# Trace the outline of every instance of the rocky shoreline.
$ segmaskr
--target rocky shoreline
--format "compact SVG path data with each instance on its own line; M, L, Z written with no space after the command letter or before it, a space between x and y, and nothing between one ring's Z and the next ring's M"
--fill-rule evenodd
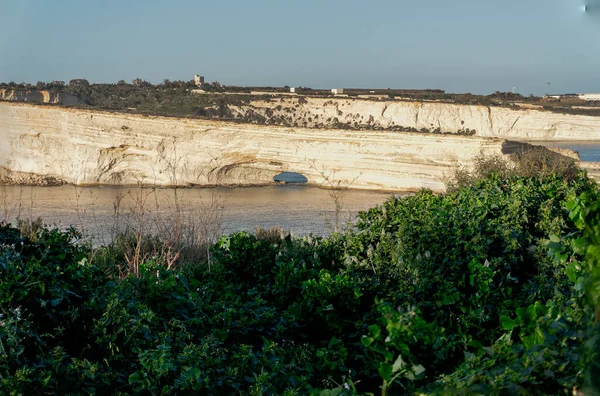
M53 176L38 174L30 172L22 172L9 170L5 167L0 167L0 185L10 185L33 186L43 186L47 187L52 186L60 186L68 184L66 181Z

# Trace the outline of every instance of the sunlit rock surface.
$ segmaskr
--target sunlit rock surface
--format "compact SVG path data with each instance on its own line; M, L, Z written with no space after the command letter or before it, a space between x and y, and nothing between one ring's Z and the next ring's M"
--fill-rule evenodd
M325 129L293 128L202 120L166 118L31 105L7 102L0 102L0 165L5 180L11 180L11 174L16 174L22 179L29 175L45 178L55 184L62 181L78 184L135 184L140 183L162 185L256 185L273 183L273 177L282 172L297 172L305 176L310 184L322 184L326 178L341 186L349 185L353 188L409 191L426 187L438 192L444 189L444 181L458 164L469 165L474 157L481 154L505 154L522 150L525 144L476 136L462 136L382 131L360 131Z
M415 102L396 100L379 101L344 98L276 97L267 100L253 101L248 105L228 106L233 116L242 119L255 119L260 122L275 123L281 122L310 127L331 127L336 125L346 128L409 128L419 131L436 131L454 133L475 133L476 136L508 138L518 140L600 140L600 117L564 114L532 109L518 109L433 102Z

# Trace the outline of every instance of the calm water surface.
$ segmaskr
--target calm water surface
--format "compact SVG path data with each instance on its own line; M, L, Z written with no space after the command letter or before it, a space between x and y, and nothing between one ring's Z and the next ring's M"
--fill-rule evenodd
M551 142L544 142L534 143L548 147L552 147L565 148L573 150L579 153L580 157L582 161L591 162L600 162L600 142L584 142L570 141L558 142L555 141Z
M149 225L159 215L163 220L177 216L176 203L183 209L178 212L197 220L219 222L223 234L245 230L254 231L257 226L264 228L278 226L297 235L325 235L331 232L335 223L334 204L329 191L315 187L292 185L279 185L275 186L208 189L146 189L119 187L30 187L0 186L1 219L13 221L18 217L26 219L41 217L45 223L66 227L70 225L87 230L88 234L106 239L117 223L121 228L125 222L147 221ZM340 217L343 223L354 219L358 211L366 210L383 202L393 194L369 191L346 190L342 199L343 209Z
M34 187L0 186L0 220L15 222L16 218L31 219L41 217L44 223L65 228L71 225L84 230L88 236L93 236L101 242L107 242L115 229L121 229L128 223L146 222L148 228L159 219L163 221L174 218L178 213L182 213L184 218L192 218L202 223L218 223L221 233L226 234L238 231L253 231L258 227L267 228L278 226L297 235L328 235L335 226L334 201L327 190L309 186L293 185L276 185L274 186L207 189L141 189L133 187ZM357 213L382 203L393 194L370 191L347 190L342 196L343 208L340 214L340 226L354 220ZM583 161L600 162L600 142L554 142L535 142L544 146L566 148L577 151Z

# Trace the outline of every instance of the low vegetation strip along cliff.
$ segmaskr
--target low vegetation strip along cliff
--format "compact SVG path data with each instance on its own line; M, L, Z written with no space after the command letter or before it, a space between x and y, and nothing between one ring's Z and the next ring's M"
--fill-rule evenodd
M583 115L573 115L574 107L563 107L541 101L536 105L520 103L524 98L518 95L509 95L503 99L473 96L474 104L459 95L448 96L457 103L406 98L379 100L368 100L355 97L285 96L276 92L254 95L250 93L220 92L197 94L184 85L175 87L159 86L137 86L125 84L93 84L41 90L29 89L0 88L0 100L19 102L45 103L91 109L153 115L217 119L259 124L295 127L346 129L355 130L377 130L456 134L506 138L521 140L600 140L600 108L592 106L584 107ZM553 110L547 111L547 105Z
M87 108L96 110L117 111L151 115L214 118L261 124L300 127L362 130L366 129L489 136L522 140L600 140L600 119L597 115L600 108L592 106L580 106L584 115L575 115L573 105L568 103L548 103L538 98L538 105L521 103L525 98L510 93L503 96L444 95L440 101L425 100L418 95L413 99L402 97L398 99L372 100L351 97L302 95L294 96L273 92L260 95L236 92L213 92L205 94L197 94L186 85L168 86L164 85L90 84L83 85L71 84L67 87L43 89L15 88L0 88L0 100L19 102L44 103Z
M325 177L362 189L415 190L424 187L439 191L444 189L444 180L459 163L467 165L478 155L503 155L524 149L522 144L498 139L465 136L279 127L231 123L220 121L163 118L0 102L0 137L4 143L0 148L0 165L11 171L46 176L77 184L132 184L141 183L161 185L252 185L272 183L275 175L284 171L298 172L306 176L311 184L322 184Z
M419 132L434 132L506 138L521 140L600 140L600 117L564 114L528 109L516 109L501 107L430 102L392 101L378 101L349 98L326 98L282 97L269 100L254 100L250 104L228 105L231 117L239 119L248 119L260 123L292 125L311 127L331 127L347 129L392 129Z

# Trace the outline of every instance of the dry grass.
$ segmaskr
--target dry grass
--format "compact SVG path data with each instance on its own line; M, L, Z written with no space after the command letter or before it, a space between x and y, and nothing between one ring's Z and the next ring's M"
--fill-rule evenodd
M19 219L17 222L17 227L19 230L21 238L26 238L32 241L36 241L38 238L44 226L42 219L39 217L34 220L28 219Z
M255 234L256 238L260 240L264 240L272 244L279 244L283 240L289 235L283 229L279 227L272 227L268 229L265 229L261 227L256 227Z
M127 191L126 195L116 200L114 205L113 222L110 233L113 239L105 246L114 248L114 251L123 256L126 266L118 270L118 276L137 275L141 264L150 260L168 269L173 269L177 267L206 265L209 272L211 265L210 248L221 235L223 211L226 203L226 194L219 190L211 189L206 192L210 194L208 201L202 204L192 203L185 197L184 191L177 189L139 188ZM124 205L123 198L127 198L129 205Z
M344 204L344 200L347 193L351 187L362 174L359 174L351 180L343 181L336 176L337 172L341 170L340 168L328 169L317 165L315 160L308 161L310 169L315 171L322 177L321 187L327 189L328 194L334 207L334 217L332 230L336 233L342 231L342 216L345 205ZM350 215L346 225L351 222L351 217ZM330 223L329 219L325 219L326 224Z
M458 167L451 178L446 183L448 191L453 191L464 186L470 185L479 180L486 179L492 175L496 175L504 178L513 176L520 177L545 178L555 175L571 181L581 170L574 159L560 154L539 146L535 146L516 154L512 154L508 158L499 155L489 156L479 156L474 158L474 163L472 167Z

